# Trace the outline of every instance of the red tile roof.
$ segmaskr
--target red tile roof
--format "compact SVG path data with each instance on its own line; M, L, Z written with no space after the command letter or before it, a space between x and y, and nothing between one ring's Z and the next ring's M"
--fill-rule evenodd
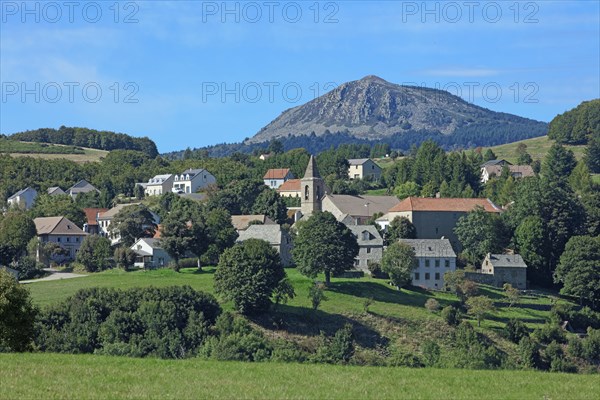
M289 179L281 185L279 187L277 190L279 192L291 191L295 191L299 192L301 189L301 180L299 179Z
M471 211L477 206L483 207L485 211L492 212L501 212L501 209L488 199L476 198L430 198L408 197L395 206L390 209L389 212L423 211L439 211L462 212L467 212Z
M97 218L98 214L101 214L109 210L106 208L84 208L83 210L85 213L88 225L98 225Z
M269 169L264 176L263 179L285 179L285 178L288 174L290 170L287 168L283 168L281 169Z

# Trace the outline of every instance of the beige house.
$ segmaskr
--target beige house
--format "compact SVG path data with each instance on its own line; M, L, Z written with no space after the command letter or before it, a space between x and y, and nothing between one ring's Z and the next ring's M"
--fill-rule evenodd
M417 265L412 274L412 285L429 289L440 290L444 287L444 274L448 272L452 272L456 270L456 255L449 240L447 239L400 239L400 242L410 245L415 252L415 256L417 260Z
M66 256L57 256L52 261L61 262L74 260L83 240L88 235L78 227L70 220L61 216L57 217L47 217L35 218L34 222L36 229L38 238L41 243L56 243L65 249L70 253ZM38 260L39 262L39 253Z
M459 219L478 206L483 208L486 212L499 213L503 210L488 199L476 198L430 198L408 197L400 202L381 217L375 221L385 230L387 227L395 217L400 216L408 218L414 225L416 229L417 238L422 239L439 239L443 237L449 239L453 248L460 251L461 247L454 230Z
M338 195L326 194L321 201L323 211L328 211L334 215L338 221L343 222L348 225L364 225L375 213L385 213L400 202L397 197L393 196L348 195Z
M375 181L380 179L382 170L375 162L368 158L362 159L349 159L348 161L349 165L348 174L349 179L362 179L369 178Z
M277 191L281 197L300 197L301 193L301 179L289 179L276 189Z
M283 266L288 266L292 264L292 256L291 251L293 246L291 237L287 231L281 228L281 226L276 224L270 225L251 225L246 229L238 232L239 235L236 241L238 242L242 242L248 239L260 239L268 242L272 247L278 251Z

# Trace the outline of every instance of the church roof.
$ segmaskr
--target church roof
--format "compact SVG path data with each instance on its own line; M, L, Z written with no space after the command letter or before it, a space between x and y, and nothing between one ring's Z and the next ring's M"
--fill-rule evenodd
M311 155L304 175L304 178L320 178L320 176L316 165L316 161L313 155Z

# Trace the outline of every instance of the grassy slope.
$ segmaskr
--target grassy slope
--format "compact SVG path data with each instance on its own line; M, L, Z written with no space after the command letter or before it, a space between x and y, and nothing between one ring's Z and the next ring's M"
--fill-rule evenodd
M303 276L296 269L288 269L287 273L295 288L297 296L281 309L291 323L301 323L306 319L313 320L316 326L306 328L307 332L303 332L299 327L299 333L318 334L318 324L327 330L341 325L347 318L354 319L363 313L363 305L366 299L372 298L374 302L369 309L374 315L395 320L424 321L441 318L436 314L430 313L423 307L428 298L435 298L442 306L457 300L453 294L441 292L428 292L420 289L398 291L386 284L385 280L373 279L369 277L358 279L350 279L334 278L331 286L327 292L328 301L323 302L318 312L312 312L308 295L311 280ZM204 272L198 273L193 269L185 269L179 274L167 269L161 270L128 272L113 270L93 274L88 277L35 283L27 285L36 304L43 306L52 304L65 299L80 289L86 287L106 287L125 288L147 286L189 285L198 290L213 292L213 268L205 268ZM547 316L551 301L548 297L531 295L523 298L519 306L510 308L502 307L481 325L485 328L501 328L509 318L519 318L533 327L539 326ZM506 302L503 291L485 287L481 292L499 302ZM230 308L230 304L224 304L225 308Z
M496 155L498 159L505 159L510 162L516 163L517 160L516 149L519 144L523 143L527 145L527 150L534 160L536 159L543 160L546 154L554 142L546 136L541 136L543 137L534 138L497 146L491 147L491 148ZM585 146L573 146L567 145L566 147L572 150L579 161L583 156ZM483 148L481 153L484 153L487 148Z
M468 399L481 398L523 399L562 398L593 399L600 389L600 381L595 375L574 375L521 371L483 371L331 366L325 365L297 364L217 362L193 360L166 360L77 355L37 354L0 354L0 363L3 367L0 399L105 398L169 398L180 399L203 398L335 398L343 399L374 398L409 398L413 399L436 398Z
M49 144L42 147L40 143L32 142L22 142L0 139L0 153L5 153L15 157L30 157L48 159L67 159L72 161L81 163L86 162L96 162L107 155L109 151L87 148L76 148L72 146Z

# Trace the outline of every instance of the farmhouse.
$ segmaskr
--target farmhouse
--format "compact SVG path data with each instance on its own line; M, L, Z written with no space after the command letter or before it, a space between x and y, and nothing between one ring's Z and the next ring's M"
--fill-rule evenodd
M47 217L35 218L34 221L39 241L43 243L51 242L56 243L68 251L68 255L64 256L54 256L52 260L58 262L70 261L74 260L83 240L88 235L68 219L59 215L58 217ZM37 259L39 260L39 253Z
M281 226L276 224L269 225L251 225L246 229L238 232L239 234L236 242L242 242L248 239L259 239L267 241L273 248L277 250L280 256L283 266L288 266L292 264L292 255L291 257L292 242L291 237L287 231L281 228Z
M476 281L498 287L502 287L505 283L509 283L514 287L520 289L527 289L527 280L526 276L527 266L521 256L517 254L492 254L488 253L481 265L481 270L475 273L468 273L468 277Z
M430 198L408 197L400 202L389 210L386 214L376 220L376 221L384 230L395 217L402 216L408 218L415 226L418 239L438 239L442 237L449 239L453 248L460 251L461 247L454 230L459 219L477 207L482 207L485 211L499 214L502 210L489 199L475 198Z
M295 177L294 176L289 169L285 168L279 169L268 169L263 178L264 183L268 186L273 189L277 189L285 182Z
M31 208L36 199L38 195L37 191L30 187L21 190L9 197L7 200L9 207L16 207L21 208L27 210Z
M400 242L410 245L414 250L417 261L417 265L412 274L412 285L430 289L434 289L441 290L444 286L444 274L448 272L452 272L456 270L456 255L449 240L447 239L400 239Z
M535 173L530 165L489 165L481 168L481 183L487 183L491 178L502 175L503 168L507 168L512 177L516 179L521 178L535 176Z
M363 179L367 178L375 181L380 179L382 170L375 162L368 158L364 158L362 159L349 159L348 162L349 163L348 176L349 179Z

